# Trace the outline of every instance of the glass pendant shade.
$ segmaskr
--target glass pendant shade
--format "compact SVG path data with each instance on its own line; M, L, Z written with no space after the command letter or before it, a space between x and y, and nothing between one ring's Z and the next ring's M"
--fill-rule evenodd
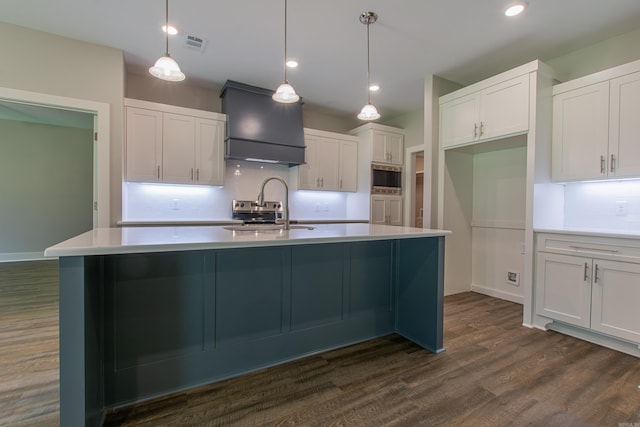
M285 81L279 86L274 94L273 93L272 99L277 102L284 103L294 103L299 101L300 97L296 93L293 87Z
M381 117L376 108L373 104L369 103L363 107L361 111L357 116L358 119L367 121L379 119Z
M176 61L172 59L168 53L161 57L155 62L154 66L149 69L150 74L160 79L168 81L175 81L173 82L181 81L185 79L185 74L181 72L181 71Z

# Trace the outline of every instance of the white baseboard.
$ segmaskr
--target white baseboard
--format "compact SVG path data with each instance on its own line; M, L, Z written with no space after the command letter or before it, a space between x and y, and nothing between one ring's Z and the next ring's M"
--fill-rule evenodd
M53 259L57 259L57 257L45 257L43 252L19 252L17 253L0 253L0 263L7 262L31 261L38 260Z
M524 297L517 295L494 289L484 287L471 284L471 291L482 294L490 296L509 301L520 304L524 304Z

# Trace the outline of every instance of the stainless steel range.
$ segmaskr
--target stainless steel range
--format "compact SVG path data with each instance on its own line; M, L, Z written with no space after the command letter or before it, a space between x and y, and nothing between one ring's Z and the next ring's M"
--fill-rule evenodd
M278 201L265 201L264 205L260 205L255 201L237 200L233 200L232 211L232 218L235 220L241 220L246 224L273 224L282 219L283 215L283 209L282 202Z

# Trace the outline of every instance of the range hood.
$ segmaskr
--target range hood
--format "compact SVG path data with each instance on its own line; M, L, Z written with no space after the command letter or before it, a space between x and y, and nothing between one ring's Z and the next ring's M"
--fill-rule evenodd
M227 115L227 122L225 138L225 158L230 159L285 164L292 166L304 163L304 138L302 114L302 102L283 104L276 102L272 99L273 91L229 80L224 85L221 92L222 104L222 112Z

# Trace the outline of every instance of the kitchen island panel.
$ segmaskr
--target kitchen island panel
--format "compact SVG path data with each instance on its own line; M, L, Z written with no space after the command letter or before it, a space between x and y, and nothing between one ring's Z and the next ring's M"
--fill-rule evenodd
M342 321L344 317L345 297L344 264L348 264L348 260L343 252L347 250L348 245L336 244L327 244L323 245L311 245L299 247L292 251L292 260L291 317L291 331L301 330Z
M289 280L285 273L286 255L290 252L285 248L258 248L252 249L222 251L216 252L215 313L216 347L227 345L230 341L259 339L283 333L284 323L283 317L285 288L289 288Z

